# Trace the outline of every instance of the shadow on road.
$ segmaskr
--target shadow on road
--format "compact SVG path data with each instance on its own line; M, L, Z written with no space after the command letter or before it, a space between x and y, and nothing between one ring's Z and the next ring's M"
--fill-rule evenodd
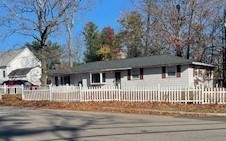
M111 138L112 137L120 136L141 135L161 134L172 133L186 133L190 132L217 131L221 130L226 131L226 124L225 119L219 119L219 122L214 122L218 119L213 119L207 122L208 118L202 120L197 117L196 122L192 122L187 118L167 118L163 120L159 120L158 118L148 119L139 118L135 118L128 116L120 116L109 114L102 114L98 115L93 113L89 113L69 112L60 111L42 110L23 109L17 108L8 108L0 107L0 140L8 141L12 141L19 138L20 139L27 138L31 137L34 140L63 140L76 141L80 139L107 137ZM92 131L95 131L95 133L88 133ZM89 134L80 134L85 132ZM112 130L117 131L115 132L111 132ZM199 128L193 128L194 126ZM191 128L186 128L188 127L193 127ZM37 137L34 139L33 137Z
M53 112L47 113L49 114L43 113L37 113L36 109L31 112L31 110L26 111L28 110L21 109L10 111L11 109L5 109L9 111L0 111L0 140L11 141L18 138L22 139L26 137L32 136L36 136L40 135L40 139L38 140L42 140L41 134L48 134L52 135L58 140L64 140L61 138L65 138L64 134L62 133L66 133L70 135L71 139L66 139L76 141L77 132L83 128L87 127L95 122L92 118L88 117L76 116L71 116L60 114L56 114ZM72 126L69 123L70 119L83 119L82 125ZM38 122L44 122L44 127L42 123L42 126L36 125L40 123Z

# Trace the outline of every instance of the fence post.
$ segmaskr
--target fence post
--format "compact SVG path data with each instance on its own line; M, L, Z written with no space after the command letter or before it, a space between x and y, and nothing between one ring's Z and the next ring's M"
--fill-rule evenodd
M160 102L160 95L161 91L160 93L161 88L159 83L158 86L157 90L158 88L157 93L157 100L156 98L157 102Z
M52 101L52 84L50 84L49 87L49 91L50 93L49 92L50 96L50 101Z
M69 103L69 84L66 84L66 92L67 100Z
M202 84L201 93L202 97L201 95L202 100L202 104L204 104L204 84Z
M80 103L82 100L82 86L80 82L79 87L79 91Z
M7 87L5 83L4 86L4 92L2 93L7 94Z
M121 101L121 87L119 83L118 85L118 91L119 101Z
M185 87L185 103L187 106L188 100L188 87Z
M24 93L24 88L23 84L21 84L21 88L22 100L26 99L25 98Z

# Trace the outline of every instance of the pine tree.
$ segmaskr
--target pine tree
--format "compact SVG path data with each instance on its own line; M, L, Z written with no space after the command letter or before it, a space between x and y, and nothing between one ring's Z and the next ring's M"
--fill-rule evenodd
M92 22L90 22L86 24L84 30L83 35L84 33L86 45L87 49L84 55L85 56L84 61L86 62L99 61L101 60L101 56L98 53L99 49L100 51L101 44L100 46L99 34L98 27Z

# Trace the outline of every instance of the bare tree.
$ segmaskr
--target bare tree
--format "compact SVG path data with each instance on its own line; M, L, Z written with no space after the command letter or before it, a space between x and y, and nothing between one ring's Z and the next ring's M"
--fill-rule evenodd
M153 41L154 36L154 32L153 31L154 25L157 19L156 20L155 12L157 12L157 1L155 0L139 0L139 5L137 5L137 1L133 0L131 0L135 8L134 10L137 9L141 14L143 18L144 25L143 30L143 36L142 36L144 44L144 49L143 54L144 56L156 54L158 53L156 46L155 44L154 46L154 39Z
M88 10L90 9L90 5L93 5L94 3L94 1L88 0L74 0L74 2L72 6L72 7L69 8L65 13L65 21L66 29L68 36L67 35L68 51L69 67L73 67L73 32L76 20L76 15L74 14L78 14L80 12L81 15L81 11ZM76 45L78 45L77 43Z
M70 0L66 1L62 0L13 0L9 1L1 0L0 2L2 6L7 13L7 15L2 15L2 21L1 25L6 27L8 32L4 34L7 36L17 33L22 35L31 37L40 42L41 47L40 45L41 54L44 54L46 43L49 38L50 35L52 35L61 28L65 21L64 15L66 11L72 7L76 1L74 0ZM47 81L47 77L46 56L42 55L41 59L42 75L41 79L42 85L46 85Z

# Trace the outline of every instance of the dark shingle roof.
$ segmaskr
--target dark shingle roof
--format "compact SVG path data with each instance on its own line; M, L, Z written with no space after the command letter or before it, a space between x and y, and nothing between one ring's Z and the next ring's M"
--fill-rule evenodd
M17 69L12 71L8 76L10 77L23 76L29 73L31 69L34 69L32 68L24 68L20 69Z
M77 66L74 67L74 68L63 70L54 70L49 73L52 74L65 74L80 73L84 73L98 71L117 70L121 69L138 68L158 67L160 66L179 65L192 64L193 60L185 59L177 56L169 55L155 55L157 56L142 57L130 58L121 60L101 61L87 63Z

